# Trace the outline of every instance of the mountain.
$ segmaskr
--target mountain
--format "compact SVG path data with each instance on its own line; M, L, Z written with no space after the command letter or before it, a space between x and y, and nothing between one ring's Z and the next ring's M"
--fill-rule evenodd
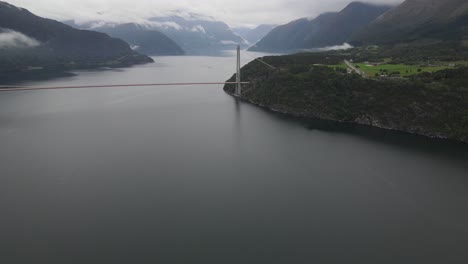
M277 27L250 49L254 51L279 52L288 52L306 49L320 48L328 46L340 45L348 41L354 35L392 7L385 5L379 5L357 2L352 2L341 11L336 13L327 13L319 15L317 18L311 20L305 18L294 21L286 25Z
M152 62L151 58L139 54L131 49L124 41L112 38L105 34L91 31L78 30L59 22L39 17L25 9L14 6L4 2L0 2L0 71L7 71L19 70L32 67L66 67L73 68L107 66L125 66L140 63Z
M305 44L308 40L314 37L321 28L336 16L336 13L325 13L312 20L304 18L294 21L282 26L279 26L274 29L266 36L251 48L249 50L253 51L272 52L288 52L313 47L306 47Z
M340 44L349 41L350 37L364 28L381 15L393 7L386 5L376 5L359 2L351 2L348 6L338 13L334 19L320 31L320 33L308 43L305 45L314 47L323 46L330 46Z
M156 30L148 28L148 27L132 23L129 23L112 26L95 27L93 30L105 33L113 37L122 39L123 40L130 44L133 49L139 52L150 56L167 55L184 55L184 50L175 42L164 34Z
M387 12L372 23L364 30L355 36L352 40L356 43L392 44L404 42L416 42L448 40L462 40L468 38L468 1L464 0L407 0L397 7Z
M247 42L241 37L233 32L231 28L226 23L209 18L202 17L195 14L190 14L187 16L177 15L162 17L155 17L150 19L150 26L162 32L172 39L185 50L187 54L194 55L199 55L215 53L226 50L232 50L239 44L245 47L247 46Z
M254 44L266 36L269 32L273 30L277 25L271 25L263 24L251 29L253 28L247 28L243 27L239 28L234 28L233 31L240 36L246 40L251 44Z

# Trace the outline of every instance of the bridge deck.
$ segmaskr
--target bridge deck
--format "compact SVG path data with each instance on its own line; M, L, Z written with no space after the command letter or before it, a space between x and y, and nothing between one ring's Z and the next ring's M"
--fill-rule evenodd
M182 86L205 85L219 85L232 84L234 85L239 83L237 82L192 82L190 83L159 83L137 84L123 84L101 85L74 86L67 86L45 87L36 87L16 86L12 86L3 88L2 89L0 85L0 92L24 91L43 90L50 90L73 89L77 89L100 88L106 88L129 87L138 87L161 86ZM240 84L249 84L249 82L240 82Z

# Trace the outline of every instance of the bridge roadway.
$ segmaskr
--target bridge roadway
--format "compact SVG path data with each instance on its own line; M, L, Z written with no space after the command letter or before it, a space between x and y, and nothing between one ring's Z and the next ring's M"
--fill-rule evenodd
M100 88L106 88L129 87L138 87L161 86L183 86L206 85L217 85L234 84L238 84L238 82L193 82L191 83L159 83L137 84L123 84L101 85L77 86L68 86L46 87L33 87L17 86L13 86L2 88L3 86L0 87L0 92L26 91L43 90L52 90L73 89L77 89ZM249 82L240 82L240 84L249 84Z

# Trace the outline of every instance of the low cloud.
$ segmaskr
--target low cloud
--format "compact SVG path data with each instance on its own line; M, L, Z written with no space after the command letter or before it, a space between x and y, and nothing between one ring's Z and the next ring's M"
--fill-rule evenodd
M39 46L40 44L38 41L19 32L8 29L2 29L4 30L0 30L0 48L29 48Z
M339 50L345 50L353 48L353 46L347 43L343 43L345 44L340 45L324 47L325 48L321 48L318 50L322 51L326 51Z

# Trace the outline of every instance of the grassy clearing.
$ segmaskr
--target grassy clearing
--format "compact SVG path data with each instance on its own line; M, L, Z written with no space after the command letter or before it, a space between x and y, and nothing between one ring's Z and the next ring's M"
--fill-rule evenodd
M340 63L342 64L329 65L325 65L327 66L334 69L337 68L344 69L348 69L347 65L344 63Z
M384 64L376 66L372 66L364 63L356 63L355 65L359 67L359 69L366 73L369 77L373 77L377 75L383 75L398 74L403 77L409 76L423 72L434 72L450 68L449 66L427 67L422 67L414 65L398 64Z
M457 66L468 66L468 61L453 61L455 62L450 62L451 64L455 64ZM449 64L448 62L445 64Z
M363 63L354 63L355 66L365 73L368 77L372 77L384 75L398 75L402 77L406 77L424 72L434 72L461 66L468 66L468 61L442 62L438 64L441 66L425 66L402 64L388 64L392 59L384 59L385 63L377 66L373 66L369 64ZM344 63L340 63L342 64L323 65L333 69L339 68L340 69L348 69L348 66Z

